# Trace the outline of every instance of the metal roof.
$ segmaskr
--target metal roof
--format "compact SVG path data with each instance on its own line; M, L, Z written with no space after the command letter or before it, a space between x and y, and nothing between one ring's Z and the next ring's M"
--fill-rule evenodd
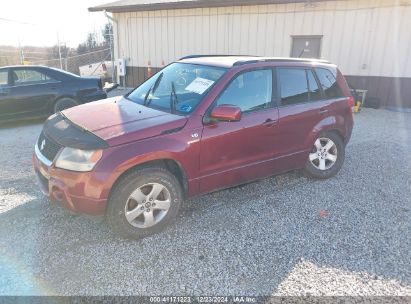
M124 12L147 11L159 10L178 9L199 8L216 7L239 6L250 5L273 4L296 3L307 3L329 1L329 0L122 0L87 8L91 12L102 11L115 12L113 13ZM330 0L335 2L336 0Z

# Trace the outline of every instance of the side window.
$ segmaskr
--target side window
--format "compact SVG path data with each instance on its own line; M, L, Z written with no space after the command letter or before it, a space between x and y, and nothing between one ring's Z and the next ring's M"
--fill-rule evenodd
M16 70L12 71L12 76L14 81L14 85L22 85L37 84L44 83L52 81L52 79L46 75L42 73L35 70L27 69L18 69L20 70Z
M220 96L217 100L216 105L220 105L225 104L237 106L244 112L248 112L271 107L272 95L272 69L267 70L258 70L242 73L233 80Z
M334 75L328 69L320 68L316 68L315 70L317 74L319 80L326 97L329 98L335 98L344 97L343 93L342 92Z
M8 71L6 70L4 71L0 71L0 86L7 86L8 84Z
M281 93L281 105L290 105L309 101L309 94L307 86L307 80L306 73L305 69L291 68L278 68L278 78L280 83Z
M312 70L306 70L307 72L307 76L309 88L309 93L310 101L322 100L322 96L321 91L315 78Z

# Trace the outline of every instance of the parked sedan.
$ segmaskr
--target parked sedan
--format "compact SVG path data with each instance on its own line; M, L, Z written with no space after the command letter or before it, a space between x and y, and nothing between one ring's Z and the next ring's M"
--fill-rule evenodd
M49 116L49 115L77 105L106 98L107 96L105 92L102 88L102 84L100 78L84 78L68 72L52 68L40 66L11 66L0 68L0 121L2 122L11 120L24 119Z

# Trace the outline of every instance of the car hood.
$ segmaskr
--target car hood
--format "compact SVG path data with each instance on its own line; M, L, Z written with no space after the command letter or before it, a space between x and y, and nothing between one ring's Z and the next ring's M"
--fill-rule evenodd
M103 139L107 141L110 146L113 146L156 136L178 130L184 127L188 118L160 111L137 104L123 97L115 97L74 107L63 111L62 114L74 124L91 132Z

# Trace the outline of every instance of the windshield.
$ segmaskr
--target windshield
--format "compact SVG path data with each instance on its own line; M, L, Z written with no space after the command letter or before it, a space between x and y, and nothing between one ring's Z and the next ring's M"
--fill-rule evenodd
M225 73L227 69L223 68L199 65L180 63L173 63L163 69L129 94L126 98L137 103L150 107L173 113L185 115L191 113L202 100L212 87L221 77Z

